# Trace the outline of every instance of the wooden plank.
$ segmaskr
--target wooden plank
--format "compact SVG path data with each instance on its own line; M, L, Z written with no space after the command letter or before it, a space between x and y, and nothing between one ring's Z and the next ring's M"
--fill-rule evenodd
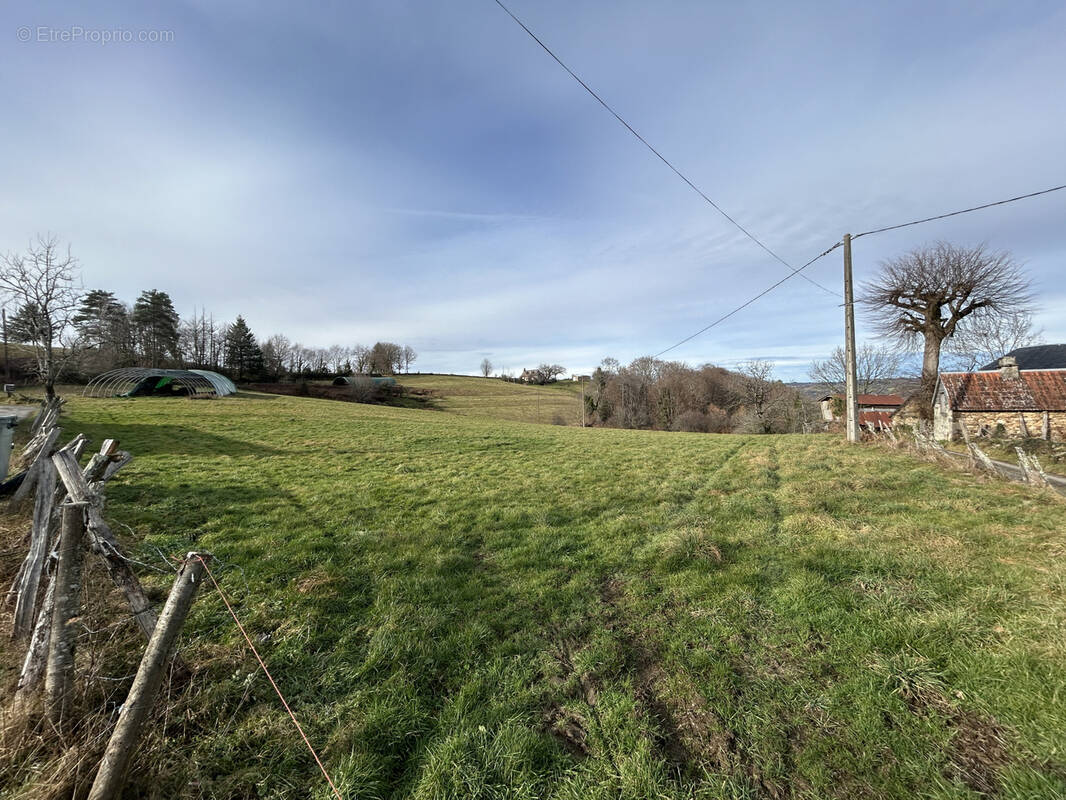
M20 582L16 592L13 634L15 639L24 639L30 636L34 621L41 576L50 543L51 526L56 480L56 470L49 461L41 465L41 475L35 503L29 550L24 562L25 566L20 573Z
M10 502L11 509L17 508L35 486L40 477L40 470L38 465L50 457L55 444L61 433L61 428L52 428L44 437L41 447L27 471L26 477L15 493Z
M55 582L50 579L37 621L24 660L16 692L16 699L21 702L27 700L34 692L44 673L50 637L55 595Z

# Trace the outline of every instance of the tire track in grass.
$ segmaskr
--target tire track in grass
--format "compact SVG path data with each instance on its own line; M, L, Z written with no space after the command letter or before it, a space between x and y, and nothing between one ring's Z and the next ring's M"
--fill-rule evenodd
M597 630L609 631L620 649L624 672L630 685L635 711L643 725L653 751L675 777L695 777L702 768L731 772L735 756L732 733L686 674L670 674L657 654L656 635L646 619L637 625L627 619L622 607L626 572L633 568L634 553L610 559L595 591L597 596L584 621L585 632L568 635L560 626L549 629L545 635L546 648L561 675L553 680L563 691L563 697L545 696L543 718L546 729L574 758L605 758L614 774L620 774L620 766L611 747L597 749L604 730L598 706L604 687L601 676L579 670L575 663L584 648L594 646L590 637ZM716 492L707 486L721 483L731 469L740 453L749 447L749 441L742 438L717 455L717 463L686 507L700 504L703 494ZM686 515L683 507L678 516Z

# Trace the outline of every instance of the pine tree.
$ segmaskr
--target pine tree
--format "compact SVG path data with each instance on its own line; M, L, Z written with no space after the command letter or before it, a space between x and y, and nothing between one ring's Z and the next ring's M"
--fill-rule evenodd
M144 366L161 367L167 358L177 359L179 351L179 317L168 294L157 290L142 291L134 306L132 317L136 339Z
M97 289L89 292L83 297L72 322L83 344L95 350L95 368L106 369L129 361L132 348L129 312L126 307L112 292Z
M47 323L36 304L32 303L26 303L20 307L15 314L8 319L8 328L7 332L9 341L28 344L41 342L44 338L44 327Z
M229 328L226 335L225 345L227 366L237 381L262 373L263 363L263 354L256 341L255 337L243 317L238 315L237 319Z

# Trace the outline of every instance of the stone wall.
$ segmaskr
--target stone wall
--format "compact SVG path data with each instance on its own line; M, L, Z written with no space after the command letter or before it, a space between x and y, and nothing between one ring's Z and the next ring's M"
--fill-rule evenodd
M971 436L977 436L982 426L986 426L990 433L995 433L999 424L1003 425L1007 438L1023 438L1020 417L1024 416L1030 437L1041 437L1043 429L1043 412L974 412L954 412L954 422L964 422ZM1052 441L1066 441L1066 412L1048 412L1051 430Z

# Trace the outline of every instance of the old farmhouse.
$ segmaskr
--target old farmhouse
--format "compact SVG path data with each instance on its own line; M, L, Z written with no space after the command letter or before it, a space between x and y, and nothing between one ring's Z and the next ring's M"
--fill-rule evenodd
M934 437L941 440L951 440L960 437L963 424L970 435L987 435L1001 433L1012 438L1039 437L1061 441L1066 440L1066 369L1042 369L1020 370L1013 356L1001 357L998 370L966 373L941 372L934 393L933 426Z

